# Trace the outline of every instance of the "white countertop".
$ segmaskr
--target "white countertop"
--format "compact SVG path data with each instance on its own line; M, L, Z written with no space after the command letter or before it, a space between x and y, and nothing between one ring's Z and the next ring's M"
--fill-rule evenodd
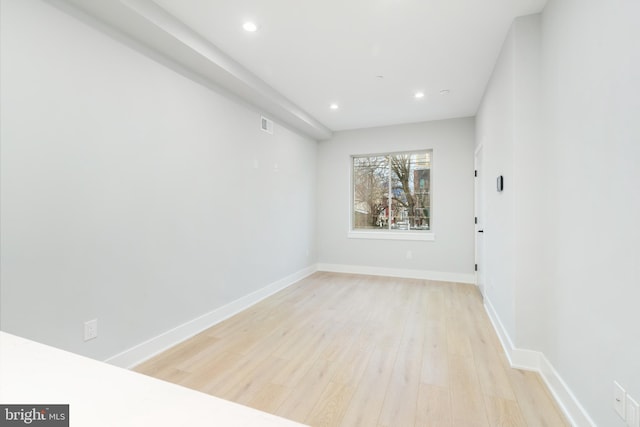
M162 426L299 427L303 425L282 418L189 389L25 339L0 331L0 404L70 404L70 426L86 427L116 426L121 427Z

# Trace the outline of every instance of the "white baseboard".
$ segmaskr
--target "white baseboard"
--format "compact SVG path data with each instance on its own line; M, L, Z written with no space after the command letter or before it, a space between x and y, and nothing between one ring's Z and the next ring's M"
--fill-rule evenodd
M539 373L555 399L557 403L572 426L577 427L598 427L577 399L571 390L553 366L542 352L516 348L513 344L497 313L489 300L485 295L484 305L485 309L500 340L511 367L518 369L534 371Z
M489 300L485 295L484 302L484 306L490 320L498 336L510 364L512 368L540 372L540 353L536 351L519 349L514 346L508 334L497 313Z
M598 427L589 415L585 409L580 403L571 390L548 360L545 355L541 353L540 374L560 407L573 426L578 427Z
M144 342L124 351L105 360L106 363L125 368L131 368L156 355L218 323L250 307L268 297L308 276L317 271L316 266L312 265L266 286L250 294L240 298L201 316L176 327Z
M439 281L475 284L475 274L454 273L422 270L402 269L354 265L334 264L318 263L318 271L322 271L343 273L395 277L430 280Z

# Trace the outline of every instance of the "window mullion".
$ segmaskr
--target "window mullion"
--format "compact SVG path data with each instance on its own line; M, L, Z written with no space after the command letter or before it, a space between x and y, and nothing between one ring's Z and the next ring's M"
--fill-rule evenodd
M387 226L389 231L391 230L392 218L392 195L391 172L391 156L387 156L388 168L388 175L387 180L388 178L388 217Z

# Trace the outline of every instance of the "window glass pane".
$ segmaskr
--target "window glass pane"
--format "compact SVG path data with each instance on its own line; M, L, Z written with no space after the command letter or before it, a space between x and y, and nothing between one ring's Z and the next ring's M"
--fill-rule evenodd
M417 152L395 153L353 157L352 230L423 231L431 231L431 173L432 151L426 150Z
M391 228L401 230L430 230L430 212L431 208L430 199L430 169L431 163L430 152L416 153L393 154L389 156L391 176L391 191L392 195L391 214Z
M370 156L368 157L357 157L353 158L353 180L354 184L353 193L353 229L388 229L388 223L389 164L387 156Z

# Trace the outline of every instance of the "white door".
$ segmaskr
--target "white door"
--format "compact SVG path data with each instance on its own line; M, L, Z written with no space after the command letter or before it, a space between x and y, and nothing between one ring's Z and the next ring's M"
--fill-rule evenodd
M475 156L475 210L475 265L476 285L484 296L484 277L483 252L484 230L483 226L484 214L483 174L482 165L483 153L482 144L476 149Z

